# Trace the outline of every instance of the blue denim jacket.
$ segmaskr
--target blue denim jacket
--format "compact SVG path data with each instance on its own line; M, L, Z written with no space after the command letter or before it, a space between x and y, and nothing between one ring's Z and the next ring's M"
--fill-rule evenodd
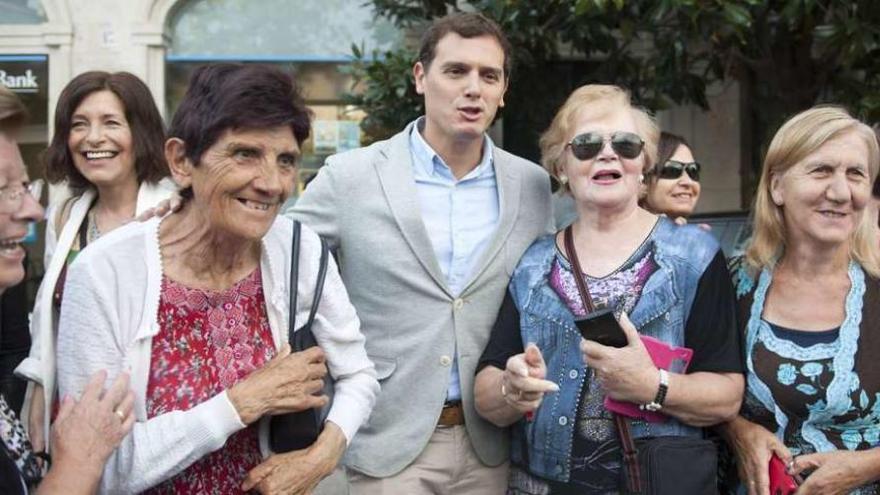
M551 265L556 255L555 236L550 235L537 239L522 257L512 277L509 289L520 314L522 343L535 342L541 350L547 366L547 379L555 382L560 388L559 392L547 395L531 421L520 421L513 428L511 455L514 463L527 468L533 475L566 483L570 476L570 458L580 391L585 385L586 368L579 347L581 337L574 324L574 316L548 283ZM659 268L648 280L636 305L629 316L641 334L648 335L677 346L684 345L684 330L700 277L719 249L718 244L710 234L695 226L679 226L664 217L653 231L655 258ZM681 435L700 436L701 430L670 419L664 423L632 422L633 437Z

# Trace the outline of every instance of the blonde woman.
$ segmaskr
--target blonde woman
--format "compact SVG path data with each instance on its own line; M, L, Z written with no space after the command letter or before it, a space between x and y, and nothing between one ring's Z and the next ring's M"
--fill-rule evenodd
M880 348L880 284L873 215L866 214L880 158L878 144L871 129L837 107L817 107L796 115L782 126L772 140L765 159L754 211L754 236L736 273L740 315L745 327L747 370L747 392L742 414L723 428L736 454L741 482L750 494L768 494L768 462L774 454L787 463L790 474L807 478L797 493L877 493L880 472L880 371L875 361Z
M694 226L679 226L638 206L642 174L655 163L658 129L650 115L632 105L627 92L615 86L589 85L577 89L566 101L541 139L542 162L572 196L579 214L571 229L537 239L519 261L488 344L481 359L475 385L476 410L487 420L499 426L513 426L509 493L555 495L573 493L618 494L622 455L613 417L603 406L603 397L659 408L670 418L664 423L633 422L633 437L655 436L700 437L703 427L731 419L739 409L743 386L733 290L722 252L710 234ZM598 310L613 308L628 336L628 346L615 348L583 340L573 321L592 312L581 303L575 277L582 277ZM638 334L651 336L670 344L692 348L694 355L688 374L657 370ZM573 269L564 247L564 238L570 234L583 273ZM699 483L696 476L682 482L681 493L703 493L691 483ZM709 482L714 483L714 470L710 466Z

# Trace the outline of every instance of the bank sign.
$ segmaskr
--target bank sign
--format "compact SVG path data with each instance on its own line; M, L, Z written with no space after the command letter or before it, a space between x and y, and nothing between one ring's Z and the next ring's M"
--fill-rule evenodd
M18 95L25 104L29 111L31 124L42 124L46 122L48 114L48 57L44 55L0 55L0 84L6 87Z

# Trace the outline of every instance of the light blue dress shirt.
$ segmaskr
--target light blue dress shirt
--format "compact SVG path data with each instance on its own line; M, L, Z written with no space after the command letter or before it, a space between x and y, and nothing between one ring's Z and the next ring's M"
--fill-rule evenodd
M463 290L474 274L481 257L495 234L499 221L499 199L492 151L494 144L488 136L484 136L483 155L477 167L460 179L456 179L450 168L422 137L419 131L425 121L422 117L413 128L410 139L414 175L423 221L440 267L450 290L456 296ZM457 400L461 398L460 381L456 357L451 368L451 377L446 400Z

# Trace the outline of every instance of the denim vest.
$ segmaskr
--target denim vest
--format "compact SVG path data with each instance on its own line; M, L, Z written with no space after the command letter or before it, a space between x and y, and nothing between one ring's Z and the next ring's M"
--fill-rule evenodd
M586 367L579 349L581 337L575 326L572 313L548 283L551 265L556 255L555 235L548 235L537 239L522 257L512 277L509 289L520 314L521 335L523 343L534 342L541 349L547 368L547 379L555 382L560 388L559 392L547 394L531 421L520 420L513 428L511 455L513 462L528 469L533 475L566 483L570 476L570 458L580 393L585 385ZM654 254L659 269L648 279L636 305L629 316L639 332L677 346L684 345L684 330L700 277L719 249L718 244L710 234L695 226L678 226L663 216L653 232ZM701 436L701 429L685 425L672 418L663 423L632 422L632 433L635 438L653 436Z

